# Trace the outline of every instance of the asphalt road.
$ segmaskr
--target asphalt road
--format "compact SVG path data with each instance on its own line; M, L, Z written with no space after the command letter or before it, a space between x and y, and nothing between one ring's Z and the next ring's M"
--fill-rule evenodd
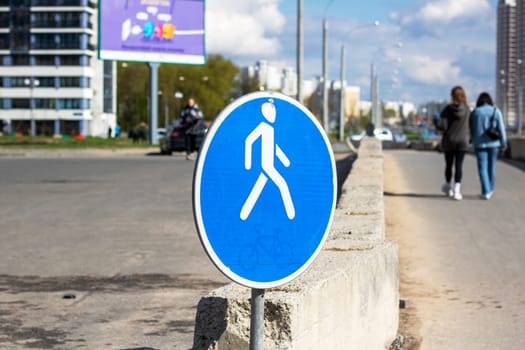
M385 151L385 201L388 238L398 241L400 255L401 297L408 300L408 308L401 311L401 332L414 338L414 349L435 350L492 349L518 350L525 348L525 246L525 174L521 168L499 161L497 165L497 183L494 196L488 201L479 199L480 187L477 175L475 158L470 155L466 157L462 184L464 201L454 201L445 197L439 190L443 181L444 165L443 156L435 152Z
M194 162L185 160L184 156L135 155L58 152L11 152L0 159L0 349L190 349L192 345L196 306L201 297L213 289L230 282L211 263L200 244L193 220L191 197ZM354 158L337 155L339 179L344 180Z
M202 248L194 227L191 205L191 187L194 163L181 157L141 156L94 157L84 156L80 158L0 158L0 349L124 349L146 347L158 349L189 349L192 344L196 303L200 298L214 288L229 282L212 264ZM63 298L74 293L75 299Z

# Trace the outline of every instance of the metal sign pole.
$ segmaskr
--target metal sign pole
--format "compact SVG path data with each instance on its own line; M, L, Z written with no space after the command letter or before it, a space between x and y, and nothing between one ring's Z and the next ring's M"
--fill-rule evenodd
M158 116L158 72L160 64L155 62L149 62L150 72L150 99L149 97L150 102L149 107L150 107L149 120L149 142L152 146L158 142L157 138Z
M263 350L264 330L264 289L259 289L251 288L251 309L250 332L250 341L249 350Z

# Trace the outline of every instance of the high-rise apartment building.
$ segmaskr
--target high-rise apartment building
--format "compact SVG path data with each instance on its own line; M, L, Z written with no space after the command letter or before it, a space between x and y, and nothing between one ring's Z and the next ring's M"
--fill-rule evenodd
M523 128L525 108L525 0L518 0L516 8L516 20L517 42L517 102L517 112L520 117L518 121L519 129Z
M116 71L114 62L98 60L97 55L98 24L97 1L91 0L0 0L0 119L13 132L37 135L53 135L57 134L106 136L110 126L114 130L116 107Z
M516 122L516 96L517 60L516 56L517 52L516 27L516 0L499 0L497 14L497 46L496 69L496 103L502 111L505 122L508 126L513 126Z

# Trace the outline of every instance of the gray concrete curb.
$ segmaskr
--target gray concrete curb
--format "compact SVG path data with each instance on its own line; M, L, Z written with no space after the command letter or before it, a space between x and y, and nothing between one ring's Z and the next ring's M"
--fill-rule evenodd
M323 250L308 270L286 286L267 290L265 296L265 326L264 349L299 349L303 350L334 349L387 349L395 338L397 333L399 314L398 248L395 242L385 240L385 225L383 195L383 155L380 141L373 138L364 138L359 148L358 157L346 182L335 215L334 223ZM197 310L193 349L235 350L248 348L250 319L250 289L233 284L215 290L200 300Z

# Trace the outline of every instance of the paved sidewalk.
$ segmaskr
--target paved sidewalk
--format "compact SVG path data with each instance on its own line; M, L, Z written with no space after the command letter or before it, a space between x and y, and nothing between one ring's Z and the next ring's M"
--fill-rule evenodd
M400 296L408 300L408 307L401 310L400 333L409 339L410 346L402 349L442 350L487 349L521 350L525 348L525 320L522 316L525 312L525 254L525 217L523 209L525 204L525 175L520 168L499 160L497 164L497 183L494 197L488 201L479 198L480 190L475 158L470 155L466 156L462 185L463 201L455 201L445 197L439 189L443 181L444 163L443 155L436 152L385 151L385 207L388 238L398 241L400 260Z

